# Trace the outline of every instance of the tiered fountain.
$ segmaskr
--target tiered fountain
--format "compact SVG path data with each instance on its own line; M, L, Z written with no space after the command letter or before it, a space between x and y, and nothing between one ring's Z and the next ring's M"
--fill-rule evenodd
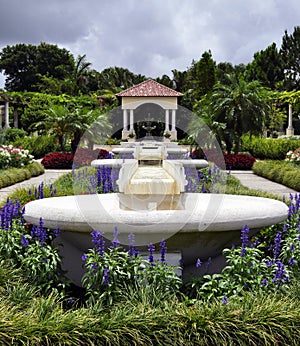
M116 159L96 160L91 163L93 167L107 166L120 168L118 183L119 193L82 195L49 198L30 202L26 205L24 218L30 223L39 224L40 217L43 217L45 227L52 229L59 227L61 231L62 252L64 267L68 272L69 277L79 284L83 273L81 257L92 245L90 233L93 229L103 231L107 239L112 239L115 226L119 231L119 242L128 246L128 234L135 234L136 245L146 248L149 243L158 243L163 239L167 240L169 259L174 264L179 265L179 261L183 261L183 276L186 277L195 272L195 265L197 258L212 258L214 265L211 270L218 271L224 264L222 250L226 247L230 247L239 241L241 229L246 225L254 232L263 227L277 223L287 218L288 208L284 203L271 199L256 197L220 194L190 193L184 192L187 183L184 167L204 168L209 164L204 160L168 159L170 153L184 152L184 150L156 142L138 142L133 147L117 148L116 153L129 152L133 154L133 159Z

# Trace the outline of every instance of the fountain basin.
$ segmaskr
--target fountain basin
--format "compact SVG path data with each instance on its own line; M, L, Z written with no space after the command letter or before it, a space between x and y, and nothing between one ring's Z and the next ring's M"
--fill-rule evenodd
M121 208L120 201L124 195L114 193L110 194L55 197L33 201L26 204L24 217L27 222L38 225L41 216L43 219L45 227L52 229L59 227L61 231L62 253L64 260L64 269L68 270L70 278L78 283L82 274L82 267L81 256L87 249L92 247L90 232L94 230L102 230L106 238L112 240L115 226L119 231L118 238L121 244L128 245L128 235L131 233L135 234L135 244L146 250L149 243L158 243L163 239L167 240L168 252L179 253L184 265L183 276L193 268L198 258L216 258L221 255L223 249L239 242L241 229L246 225L251 229L252 233L263 227L280 222L286 219L288 214L288 207L283 203L276 200L258 197L217 194L184 193L180 195L181 209L158 209L159 197L154 204L150 196L143 196L127 195L126 198L133 200L133 205L145 204L154 205L154 208L127 210ZM110 246L110 240L106 243ZM217 272L221 268L216 268Z

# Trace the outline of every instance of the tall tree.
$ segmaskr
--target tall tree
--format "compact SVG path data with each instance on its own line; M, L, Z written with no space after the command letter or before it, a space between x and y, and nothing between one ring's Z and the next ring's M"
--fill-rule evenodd
M62 49L55 45L47 44L42 42L39 46L21 44L17 44L14 46L6 46L0 53L0 70L6 76L5 87L8 91L38 91L40 90L38 85L41 83L41 77L45 76L63 81L67 76L71 74L74 68L74 58L66 49Z
M211 51L203 52L201 59L192 66L190 73L192 74L193 82L193 87L196 99L200 100L199 99L206 94L212 90L214 86L217 81L216 70L216 64L212 57Z
M268 47L264 50L255 53L253 61L247 65L246 74L248 81L258 80L262 85L271 88L273 91L277 87L279 82L282 82L284 78L283 63L282 57L278 51L275 43L274 43Z
M300 26L294 27L294 32L289 36L286 30L282 40L282 45L280 51L281 56L284 63L284 77L285 75L284 85L285 89L289 91L294 90L300 90Z

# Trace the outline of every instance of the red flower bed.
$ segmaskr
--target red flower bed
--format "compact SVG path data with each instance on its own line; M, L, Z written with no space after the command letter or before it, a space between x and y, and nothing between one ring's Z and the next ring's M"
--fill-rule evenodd
M250 155L246 154L225 154L224 156L226 165L226 169L235 170L251 170L252 167L255 161L256 161L254 157Z
M106 158L109 154L110 153L106 150L102 149L98 150L84 149L77 149L77 150L74 157L74 163L78 166L86 165L90 165L91 162L96 159L102 159Z
M90 165L91 161L97 159L101 159L106 158L109 154L109 152L103 149L98 150L82 149L77 149L75 156L73 154L69 153L54 152L46 155L41 162L45 168L52 169L71 169L74 162L78 166Z
M246 154L227 154L223 152L223 157L220 152L214 149L202 149L204 150L192 151L192 158L201 158L208 159L208 161L213 162L221 168L224 168L224 162L225 160L226 169L235 170L250 170L256 160L253 156Z
M74 157L73 154L69 153L54 152L48 154L42 159L41 163L45 168L52 169L68 169L72 168L73 160Z

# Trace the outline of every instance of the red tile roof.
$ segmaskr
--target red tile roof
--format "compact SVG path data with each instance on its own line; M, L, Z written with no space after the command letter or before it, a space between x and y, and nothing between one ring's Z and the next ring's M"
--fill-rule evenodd
M151 79L149 79L139 84L125 90L115 95L117 96L124 97L122 96L131 97L176 97L183 96L183 94L163 85Z

